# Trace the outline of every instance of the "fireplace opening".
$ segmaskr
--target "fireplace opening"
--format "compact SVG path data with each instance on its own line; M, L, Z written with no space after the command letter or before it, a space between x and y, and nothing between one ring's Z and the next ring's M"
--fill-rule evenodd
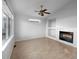
M73 32L69 32L61 31L59 33L59 39L67 42L73 43Z

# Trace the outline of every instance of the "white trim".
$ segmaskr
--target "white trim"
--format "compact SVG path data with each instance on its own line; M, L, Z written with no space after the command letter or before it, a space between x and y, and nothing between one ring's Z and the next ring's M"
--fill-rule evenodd
M2 52L3 52L11 40L13 39L14 35L12 35L5 43L2 47Z

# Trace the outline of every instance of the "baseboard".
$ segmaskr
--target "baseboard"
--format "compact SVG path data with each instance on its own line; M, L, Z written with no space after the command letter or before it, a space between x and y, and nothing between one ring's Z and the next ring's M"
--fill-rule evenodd
M45 36L41 37L37 37L27 38L16 38L16 42L20 41L31 40L35 39L46 38Z

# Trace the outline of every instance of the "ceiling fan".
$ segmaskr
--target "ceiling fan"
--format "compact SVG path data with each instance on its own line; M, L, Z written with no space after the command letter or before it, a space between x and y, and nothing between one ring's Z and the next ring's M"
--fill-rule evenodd
M42 8L38 11L34 11L37 12L38 12L39 15L44 16L46 14L52 14L49 12L47 12L47 9L44 9L42 4L41 6L40 4L40 8Z

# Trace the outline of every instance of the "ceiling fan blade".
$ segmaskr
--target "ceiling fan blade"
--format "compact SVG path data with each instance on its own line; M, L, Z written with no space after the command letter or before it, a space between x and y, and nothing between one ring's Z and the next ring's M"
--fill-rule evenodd
M44 10L41 11L43 12L48 11L46 10L48 9L44 9Z
M43 12L46 14L52 14L49 12Z

